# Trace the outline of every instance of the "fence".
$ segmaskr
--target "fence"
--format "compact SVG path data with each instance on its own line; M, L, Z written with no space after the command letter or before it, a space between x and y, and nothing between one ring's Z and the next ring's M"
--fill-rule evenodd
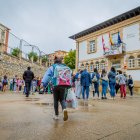
M23 39L21 39L12 33L10 31L9 34L7 41L8 41L7 44L8 44L7 46L5 42L6 38L6 34L7 30L5 29L0 28L0 44L4 44L3 45L6 49L5 48L4 52L9 54L12 55L14 54L12 53L16 50L14 49L18 49L20 52L20 57L29 61L31 61L31 60L34 62L39 63L41 62L42 58L45 57L46 57L47 60L47 56L46 53L40 50L39 47L36 46L29 43ZM36 54L37 56L37 61L33 61L34 59L33 57L32 59L29 56L30 52L31 54L32 52ZM44 63L41 63L42 64L44 65Z

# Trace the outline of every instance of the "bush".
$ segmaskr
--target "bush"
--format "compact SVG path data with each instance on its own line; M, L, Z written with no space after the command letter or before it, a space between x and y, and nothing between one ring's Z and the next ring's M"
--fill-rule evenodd
M14 48L12 51L12 55L18 57L19 57L19 55L21 51L19 48Z
M32 56L33 58L33 62L37 62L38 58L38 57L37 53L33 52L30 52L28 55L29 60L31 60Z
M47 60L47 56L43 56L42 59L42 63L46 63L48 59Z

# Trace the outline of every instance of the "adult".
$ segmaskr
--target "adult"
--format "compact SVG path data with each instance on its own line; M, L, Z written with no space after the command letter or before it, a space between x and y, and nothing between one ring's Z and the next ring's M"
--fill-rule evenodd
M15 77L13 79L13 91L16 91L17 83L17 75L15 75Z
M3 92L5 92L8 84L7 76L5 75L3 79L2 84Z
M119 71L119 76L118 74L116 78L118 78L120 87L121 97L121 98L125 98L126 96L126 77L125 77L123 73L122 75L122 71Z
M88 73L86 69L83 69L85 70L81 73L81 77L80 81L82 88L82 96L84 100L87 99L88 101L89 95L89 87L91 83L91 77L89 73ZM85 96L85 90L86 92L86 99Z
M30 93L32 80L34 79L34 74L31 70L31 67L27 67L27 70L25 72L24 71L23 78L25 82L26 92L26 97L28 97Z
M111 98L113 98L114 100L115 96L115 92L116 78L116 71L114 67L111 67L111 69L109 73L108 74L109 84L110 90L110 94Z
M80 82L81 76L82 71L80 70L79 70L75 77L75 91L77 99L80 99L81 94L81 90L82 90Z
M95 91L93 92L93 96L94 98L96 93L98 96L98 100L99 98L99 86L100 74L98 72L97 68L94 68L94 71L92 75L92 83L93 81Z
M133 89L134 85L133 80L131 75L129 75L128 82L128 86L130 93L131 96L133 96Z
M54 86L53 90L54 106L55 115L53 115L53 119L58 120L59 118L59 111L58 106L59 100L63 111L63 119L65 122L68 118L68 113L66 108L65 95L65 91L67 87L66 86L62 86L58 85L56 86ZM60 57L55 56L54 61L54 65L50 66L46 72L42 80L43 87L46 88L49 83L50 83L53 77L53 80L55 80L54 75L54 71L56 70L54 70L56 66L64 66L66 65L62 64L62 58Z
M104 68L102 71L101 77L102 81L102 98L100 99L107 99L106 95L108 86L108 81L107 72Z
M118 90L120 89L119 81L118 78L116 78L116 85L115 85L116 94L118 93ZM118 75L118 73L117 74ZM117 77L117 76L116 77Z

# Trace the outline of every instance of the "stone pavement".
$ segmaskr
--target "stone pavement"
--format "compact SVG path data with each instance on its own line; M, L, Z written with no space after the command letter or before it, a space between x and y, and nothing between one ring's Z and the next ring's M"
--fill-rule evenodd
M127 99L121 99L118 97L114 100L95 100L91 99L85 105L81 99L79 102L79 106L77 110L72 109L68 109L69 111L69 119L67 122L63 122L62 117L62 112L60 108L60 120L56 121L52 119L53 110L52 95L32 95L28 98L25 98L24 95L15 93L5 93L7 94L0 93L0 140L140 140L140 96L135 96L131 98L128 95Z

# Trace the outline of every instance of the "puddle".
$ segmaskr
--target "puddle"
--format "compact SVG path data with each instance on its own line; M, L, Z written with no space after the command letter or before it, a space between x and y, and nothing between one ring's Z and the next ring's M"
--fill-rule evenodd
M39 98L26 98L25 101L39 101L41 99Z
M34 104L39 105L44 105L49 106L53 106L53 103L40 103L42 102L38 103L40 102Z

